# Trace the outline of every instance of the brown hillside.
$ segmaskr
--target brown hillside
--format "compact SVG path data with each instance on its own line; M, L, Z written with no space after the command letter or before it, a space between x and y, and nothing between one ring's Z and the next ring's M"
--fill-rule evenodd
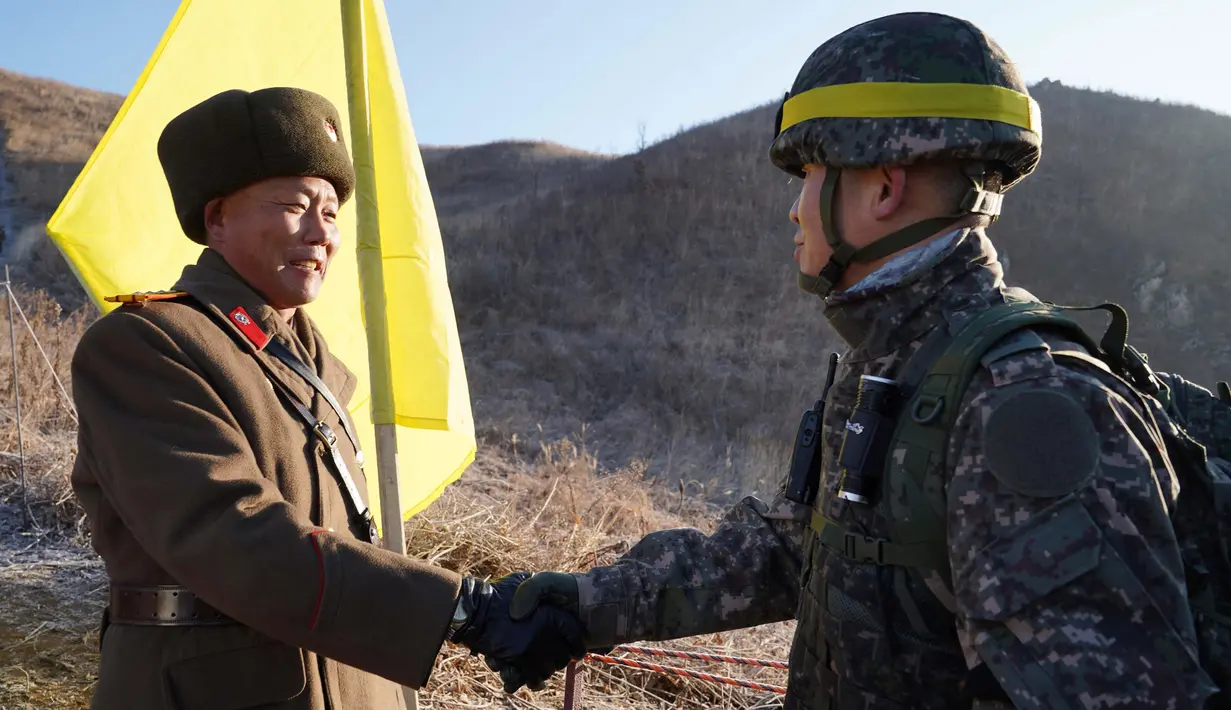
M764 158L773 108L765 106L681 133L634 155L613 158L551 144L507 141L468 147L425 147L423 153L442 225L479 428L499 438L517 433L523 441L577 435L610 466L645 457L654 472L763 490L781 468L798 413L817 394L822 360L833 339L814 301L795 290L786 213L796 188ZM1180 371L1208 386L1231 369L1231 339L1219 325L1230 315L1222 237L1231 229L1231 208L1219 197L1220 175L1214 168L1231 158L1231 118L1202 110L1043 83L1032 89L1043 107L1046 143L1041 171L1010 193L1003 221L991 230L1016 282L1051 300L1081 304L1110 299L1130 307L1134 340L1160 368ZM4 253L19 280L50 290L63 304L77 305L81 294L40 229L118 107L121 98L0 72L0 126L5 132L0 220L9 234L28 228Z
M558 436L585 428L587 443L609 461L648 455L659 472L730 481L729 472L747 487L763 490L780 469L799 413L818 394L823 356L832 339L815 300L795 290L787 212L796 189L764 157L774 109L768 105L684 133L637 154L610 161L564 191L529 200L514 212L479 218L440 210L479 424L531 434L537 425ZM1043 109L1046 143L1040 171L1009 194L1003 220L990 231L1010 265L1009 279L1047 299L1063 303L1119 302L1131 310L1133 340L1160 369L1179 371L1211 388L1218 376L1231 377L1231 340L1225 328L1231 305L1225 236L1231 232L1231 206L1215 196L1222 182L1219 167L1231 159L1231 118L1195 108L1141 101L1044 82L1033 89Z
M650 530L675 525L712 526L715 511L703 503L725 492L765 491L780 474L799 411L819 392L823 357L834 341L816 301L796 291L787 211L796 189L764 157L773 107L761 107L688 131L629 157L598 156L547 144L506 142L462 148L423 149L442 225L482 446L473 471L408 526L411 554L463 571L496 575L522 567L579 569L609 561ZM1003 221L991 231L1010 267L1009 280L1059 302L1119 301L1133 313L1133 339L1162 368L1181 372L1207 385L1231 374L1226 236L1231 219L1219 168L1231 158L1231 117L1045 83L1033 89L1043 108L1047 140L1041 171L1010 194ZM29 511L38 526L25 526L14 426L0 433L0 608L0 667L15 671L0 678L0 706L80 707L96 677L96 629L103 585L99 560L81 549L82 521L66 484L76 428L39 349L17 326ZM0 225L9 237L0 256L15 267L21 301L54 370L64 379L77 337L93 313L63 318L53 301L24 287L47 290L63 304L80 303L80 291L41 229L120 104L120 98L0 72ZM742 691L587 665L587 708L764 707L764 698ZM508 704L480 663L448 648L424 697L426 708ZM681 641L684 647L783 659L790 633L790 624ZM560 707L559 676L546 694L520 693L519 707ZM702 485L648 486L642 475L696 479ZM0 392L13 392L9 355L0 353ZM557 442L561 436L584 439L584 448ZM760 671L737 675L781 683Z
M122 104L123 96L83 89L59 82L35 78L0 70L0 155L7 170L0 168L0 212L14 211L11 224L0 223L9 233L26 221L46 219L59 203Z
M59 82L0 70L0 257L13 267L12 276L17 281L42 287L66 307L75 308L84 302L83 295L54 246L46 238L42 228L72 184L123 102L123 96L83 89Z
M527 437L539 424L553 436L585 431L588 445L610 462L638 455L652 456L658 469L702 479L729 478L725 469L746 461L754 471L767 470L779 457L781 404L793 411L815 382L782 375L799 372L799 353L821 348L827 330L806 318L809 305L798 298L790 277L790 233L784 218L791 199L787 179L768 170L757 146L772 118L753 111L687 132L638 154L612 160L563 191L528 200L515 211L478 218L441 212L455 296L479 425L518 430Z
M549 142L513 141L500 141L476 146L424 146L422 151L425 167L431 174L431 186L438 211L458 217L465 212L495 210L513 200L550 191L577 179L587 170L613 157L586 152Z

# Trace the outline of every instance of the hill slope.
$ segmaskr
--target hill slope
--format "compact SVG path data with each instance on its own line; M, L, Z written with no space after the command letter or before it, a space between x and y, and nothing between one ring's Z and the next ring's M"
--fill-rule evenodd
M825 353L834 341L815 300L796 290L786 214L795 190L764 158L773 108L766 106L687 131L629 157L598 156L547 144L507 142L459 148L423 149L444 234L482 446L475 468L408 527L412 553L462 571L496 575L524 566L573 570L610 560L648 531L671 525L710 526L715 518L704 498L770 487L782 468L798 413L818 392ZM1041 171L1009 195L1003 221L990 232L1007 260L1010 280L1058 302L1119 301L1133 313L1133 339L1163 369L1177 370L1207 385L1231 374L1231 337L1222 326L1231 307L1224 240L1231 222L1219 169L1231 159L1231 117L1044 83L1032 89L1044 109L1047 141ZM97 612L102 602L99 562L78 545L18 529L18 465L0 458L0 602L21 611L0 616L0 666L27 669L0 680L0 701L75 708L94 680ZM0 72L0 227L6 235L1 255L20 282L49 291L64 304L80 303L81 292L40 230L120 105L120 98ZM79 530L80 515L65 487L75 431L30 339L21 340L18 354L33 512L50 529ZM590 667L587 702L600 707L745 707L757 696L662 677ZM433 707L473 707L472 700L507 702L481 665L449 649L424 696ZM87 314L62 321L53 302L22 292L21 299L62 377ZM688 640L706 650L782 659L790 636L790 624ZM658 476L694 479L701 485L646 489L642 471ZM527 707L559 707L559 678L548 693L530 698ZM638 457L647 461L615 475L597 469L594 453L610 468ZM8 355L0 353L0 390L12 391ZM0 450L14 451L17 431L0 427ZM553 441L563 435L585 439L586 452Z
M431 187L438 212L456 217L474 210L486 211L507 205L527 196L533 197L575 181L588 170L605 162L612 157L589 153L553 143L522 141L500 141L487 144L458 147L426 146L421 149L426 170L431 173Z
M63 83L0 70L0 259L13 266L13 280L43 288L71 309L84 303L84 295L68 271L58 252L46 237L42 228L68 190L123 102L122 96L83 89Z
M121 105L124 98L113 94L83 89L59 82L35 78L0 70L0 145L6 169L0 182L0 214L12 221L0 223L5 226L50 215L70 186Z
M655 473L764 491L785 461L798 412L812 401L820 385L822 361L834 341L815 300L796 291L786 215L796 189L764 157L774 108L767 105L680 133L632 156L600 156L551 144L509 141L470 147L424 148L424 158L441 222L480 432L494 440L579 436L608 465L644 458ZM1046 140L1041 170L1009 194L1003 219L991 231L1014 283L1061 303L1120 302L1131 310L1133 340L1160 369L1179 371L1208 386L1231 373L1231 334L1222 326L1231 314L1225 234L1231 233L1231 208L1218 197L1222 167L1231 159L1231 118L1190 107L1148 102L1044 82L1031 89L1043 108ZM38 231L119 105L119 98L0 72L0 109L5 175L0 211L14 230L30 224L24 249L5 248L18 277L49 289L71 306L76 287Z
M657 470L702 479L737 471L742 482L761 491L784 462L798 414L819 391L823 358L833 339L815 300L795 290L787 213L796 190L764 157L775 108L764 106L675 136L638 154L608 161L565 189L527 199L514 213L441 213L479 423L529 433L539 424L555 435L585 429L591 447L614 460L640 455L652 458ZM1009 266L1009 281L1060 303L1120 302L1131 311L1133 340L1159 369L1179 371L1211 387L1218 376L1231 377L1228 266L1231 207L1214 197L1231 150L1231 118L1194 108L1147 102L1045 82L1033 88L1044 114L1045 146L1040 170L1008 195L1003 219L989 231Z

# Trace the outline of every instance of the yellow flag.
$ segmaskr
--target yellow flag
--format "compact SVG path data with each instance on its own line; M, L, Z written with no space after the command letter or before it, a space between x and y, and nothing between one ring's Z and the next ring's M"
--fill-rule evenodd
M376 520L380 520L374 424L396 424L400 491L404 518L426 507L474 460L475 440L470 402L438 223L412 127L382 0L296 0L290 12L286 0L183 0L161 42L100 143L48 224L48 232L97 306L104 311L115 306L101 300L107 295L169 288L202 249L182 234L156 152L157 138L170 118L222 90L293 86L326 95L340 110L344 136L355 138L350 120L346 49L359 47L366 64L367 134L372 149L371 169L337 219L344 239L318 301L306 307L334 351L361 381L350 406L366 456L369 498ZM343 2L362 3L362 35L343 38ZM379 229L364 229L368 242L358 242L357 206L366 201ZM382 318L364 319L366 301L383 302Z

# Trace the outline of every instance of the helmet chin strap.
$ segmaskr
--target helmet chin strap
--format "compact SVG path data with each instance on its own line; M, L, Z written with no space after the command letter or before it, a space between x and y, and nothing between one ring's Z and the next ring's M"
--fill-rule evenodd
M956 214L925 219L902 228L858 249L841 238L833 214L837 185L841 172L838 168L827 168L820 195L820 213L822 226L826 241L832 250L831 257L818 274L814 276L799 272L798 283L801 290L823 298L830 294L851 262L865 263L885 257L915 245L971 214L989 215L995 222L1000 212L1003 195L985 190L983 186L985 168L980 162L965 166L964 171L972 185Z
M817 275L811 276L800 271L798 275L799 288L824 299L831 292L857 251L853 246L840 238L833 215L837 184L842 171L838 168L827 167L820 194L819 207L823 232L826 240L832 251L830 258Z

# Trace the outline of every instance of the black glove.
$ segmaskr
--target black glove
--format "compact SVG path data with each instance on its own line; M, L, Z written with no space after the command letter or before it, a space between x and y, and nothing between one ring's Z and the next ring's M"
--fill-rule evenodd
M540 572L532 574L516 588L510 607L510 615L515 619L524 619L538 609L541 602L566 611L576 618L579 617L579 587L575 577L570 574L555 572Z
M607 655L615 648L611 646L590 646L589 641L589 633L580 617L579 588L575 575L556 572L541 572L533 574L517 587L510 605L510 615L515 619L523 619L545 605L563 610L578 620L585 632L587 650Z
M515 620L509 614L509 604L517 587L530 576L525 572L504 577L492 584L470 577L464 578L459 598L464 619L453 629L450 640L486 657L489 667L500 670L506 692L513 692L523 685L540 686L553 674L567 665L570 660L583 658L585 652L583 627L575 616L549 606Z
M523 619L553 608L566 612L585 630L580 618L579 601L579 588L576 578L570 574L555 572L539 572L531 575L517 587L509 607L510 616L515 619ZM489 668L499 673L506 686L518 687L522 684L530 685L532 690L542 689L542 683L538 687L525 681L517 667L488 661ZM596 653L607 654L611 652L612 647L592 648Z

